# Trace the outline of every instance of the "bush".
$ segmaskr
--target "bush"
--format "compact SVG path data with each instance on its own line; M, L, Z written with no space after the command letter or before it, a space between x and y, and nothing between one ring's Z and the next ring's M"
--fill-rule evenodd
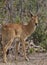
M43 40L41 44L40 42L40 46L47 50L47 38L44 42Z
M32 53L35 51L34 48L30 48L29 50L31 54Z

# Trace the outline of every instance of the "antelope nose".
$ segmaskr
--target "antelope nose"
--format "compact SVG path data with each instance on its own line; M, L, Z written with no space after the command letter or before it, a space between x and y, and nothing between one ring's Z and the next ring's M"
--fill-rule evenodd
M34 24L37 26L37 23Z

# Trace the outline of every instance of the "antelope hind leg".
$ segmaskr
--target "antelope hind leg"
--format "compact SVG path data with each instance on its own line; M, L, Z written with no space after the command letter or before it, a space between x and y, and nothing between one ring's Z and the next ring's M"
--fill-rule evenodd
M7 63L6 51L6 50L3 46L3 62Z
M19 42L17 42L16 45L16 52L15 59L17 60L18 51L19 49L18 50L19 44Z
M3 49L3 60L6 64L7 60L6 53L7 51L11 45L14 39L12 39L7 43L8 44L4 46Z

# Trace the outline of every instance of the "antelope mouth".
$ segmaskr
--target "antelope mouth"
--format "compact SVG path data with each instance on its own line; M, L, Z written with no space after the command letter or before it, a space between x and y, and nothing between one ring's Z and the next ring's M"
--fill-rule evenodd
M39 23L35 23L35 26L39 25L37 24Z

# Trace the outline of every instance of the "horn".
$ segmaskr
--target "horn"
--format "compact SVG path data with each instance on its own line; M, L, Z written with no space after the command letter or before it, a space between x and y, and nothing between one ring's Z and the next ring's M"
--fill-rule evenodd
M35 15L30 11L28 11L28 16L31 17Z
M35 15L30 11L29 12L31 16L31 17Z

